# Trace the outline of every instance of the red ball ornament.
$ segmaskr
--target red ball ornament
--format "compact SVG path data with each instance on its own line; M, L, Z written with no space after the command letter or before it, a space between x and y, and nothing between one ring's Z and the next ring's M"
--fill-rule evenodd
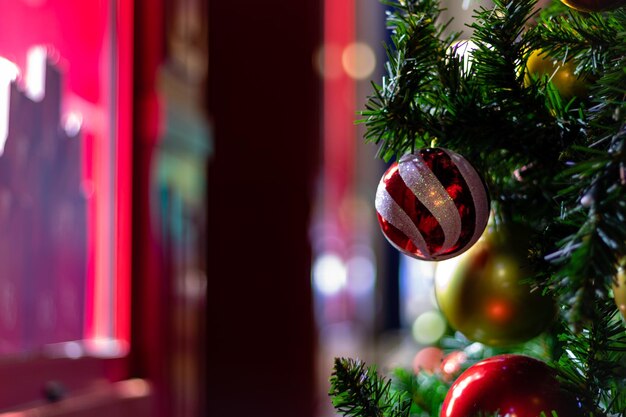
M421 260L439 261L459 255L472 246L478 239L486 227L489 215L489 199L486 187L480 176L467 160L455 152L441 148L427 148L404 156L387 170L380 181L376 194L375 205L380 226L385 236L393 246L405 254Z
M432 374L439 370L442 362L444 358L444 354L442 350L436 347L430 346L422 349L416 354L412 362L412 365L414 373L417 374L423 371Z
M468 358L467 354L463 351L454 351L445 356L440 366L440 370L444 380L451 381L455 379L460 373L464 364L467 362Z
M502 416L506 415L520 417L537 417L544 414L548 416L556 414L566 417L583 417L582 407L575 396L564 390L557 380L554 371L544 363L536 359L521 355L506 354L492 357L477 363L462 373L449 390L443 404L440 417L460 417L477 416L481 413L487 415L497 412Z

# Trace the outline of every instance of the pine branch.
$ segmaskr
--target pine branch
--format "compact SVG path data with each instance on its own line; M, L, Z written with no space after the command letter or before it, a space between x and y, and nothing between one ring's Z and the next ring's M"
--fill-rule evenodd
M590 321L594 314L596 304L608 298L609 289L616 272L618 263L626 254L626 187L624 175L626 128L610 140L612 147L606 151L586 151L587 157L572 166L561 174L572 186L563 190L561 194L567 206L572 208L564 212L559 220L570 231L560 243L559 250L547 256L550 261L558 265L560 269L548 280L555 294L559 295L563 303L569 307L565 315L576 329L581 329Z
M572 119L578 116L576 121L586 126L580 126L587 131L587 136L596 138L615 134L621 127L623 120L624 100L626 96L626 74L623 69L626 64L626 10L622 9L611 13L597 13L583 14L569 10L564 14L553 16L547 16L533 30L532 49L540 49L559 62L573 61L576 65L575 73L586 78L590 86L590 94L595 105L588 111L573 115ZM565 113L557 111L561 118Z
M413 404L411 410L411 416L428 417L438 417L440 408L450 387L450 383L443 380L440 375L431 373L423 372L416 374L410 371L399 368L394 371L393 378L393 386L395 390L404 394L413 400Z
M392 35L386 74L381 85L376 85L363 113L367 140L379 144L379 156L387 160L418 147L427 146L432 139L464 155L485 176L498 216L521 222L534 231L535 239L529 256L540 265L537 286L560 299L560 342L549 346L556 357L562 352L557 368L562 372L563 383L572 386L590 416L626 416L626 334L611 297L611 284L615 278L618 262L626 257L626 29L626 8L601 14L581 14L556 4L542 13L535 26L529 31L535 0L495 0L494 8L477 10L472 40L479 46L471 58L459 58L449 47L454 37L442 38L444 26L437 23L440 10L436 0L388 1L395 9L387 15ZM374 417L396 415L435 416L442 399L439 385L423 375L396 374L396 384L392 386L360 362L337 359L333 376L333 403L344 415ZM526 83L526 63L531 53L539 48L558 61L575 60L577 74L588 76L589 96L564 100L554 85L547 79Z
M599 74L615 59L621 56L619 49L615 47L620 38L624 39L623 26L621 12L610 14L591 13L583 14L569 10L566 14L547 17L535 28L536 37L534 44L534 49L540 49L552 57L562 62L572 59L578 64L576 73Z
M446 50L452 39L441 40L446 24L436 23L440 12L436 1L423 0L407 2L383 2L396 8L388 14L387 25L392 31L391 41L393 45L387 47L388 61L386 65L387 75L383 78L382 85L373 84L374 92L366 105L366 110L362 112L367 129L365 139L380 145L378 156L386 160L412 149L416 146L423 147L438 130L436 118L433 113L436 109L437 98L435 94L439 82L436 69Z
M363 362L351 359L336 358L334 369L331 379L331 388L329 394L332 398L332 402L335 408L345 416L362 417L408 417L410 412L411 400L403 394L391 392L390 387L391 381L380 377L373 367L366 367Z
M528 37L522 36L533 14L532 10L537 1L529 1L495 0L493 9L481 8L475 16L476 20L471 26L474 30L473 38L480 48L474 52L477 79L484 85L491 87L495 100L507 102L511 97L524 96L523 87L523 72L518 70L522 67L524 54L528 49Z
M594 319L585 331L578 333L567 330L561 335L561 341L565 343L566 352L559 360L556 365L557 369L561 373L562 382L577 394L585 409L592 412L594 416L617 415L624 415L626 400L626 381L624 377L626 370L624 363L626 356L626 334L614 306L611 302L606 302L596 305L594 312Z
M536 34L526 31L528 22L533 16L535 1L523 0L519 1L497 0L493 9L480 9L472 26L474 30L473 40L480 46L473 55L474 80L483 87L485 94L485 110L497 111L500 118L493 126L500 130L500 140L495 140L492 146L514 153L516 159L529 154L535 159L553 163L557 159L559 150L564 144L555 119L545 105L545 98L536 86L525 87L524 83L525 75L525 61L530 51Z

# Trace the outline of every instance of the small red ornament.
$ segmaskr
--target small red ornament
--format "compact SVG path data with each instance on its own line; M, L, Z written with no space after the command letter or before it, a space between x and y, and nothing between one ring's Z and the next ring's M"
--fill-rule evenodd
M418 259L438 261L457 256L472 246L478 239L486 227L489 215L489 199L486 187L480 176L467 160L455 152L441 148L427 148L404 156L390 167L383 176L377 189L375 205L381 229L391 244L403 253Z
M442 350L436 347L430 346L422 349L416 354L412 362L413 370L416 375L422 371L432 374L439 370L443 359L444 358L444 354Z
M543 362L527 356L507 354L492 357L477 363L462 373L449 390L443 404L440 417L458 417L477 416L481 414L489 415L496 412L503 416L506 415L520 417L537 417L541 415L551 416L555 415L569 417L583 417L583 412L579 401L570 393L564 390L557 380L554 371Z
M440 366L440 370L444 380L451 381L455 379L460 373L464 365L468 359L467 354L463 351L454 351L445 356Z

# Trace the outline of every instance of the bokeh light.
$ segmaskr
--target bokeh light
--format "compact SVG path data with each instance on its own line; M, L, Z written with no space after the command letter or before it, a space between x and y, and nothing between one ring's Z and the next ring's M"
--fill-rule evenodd
M312 271L314 288L321 293L328 296L335 295L345 288L347 280L347 269L345 263L337 254L327 253L319 256L314 262Z
M374 51L368 44L361 42L355 42L348 45L343 51L341 58L342 65L345 72L352 78L356 80L363 80L369 78L373 73L376 67L376 57Z
M425 345L429 345L437 342L444 335L447 326L444 318L441 313L435 310L431 310L423 313L417 317L412 326L412 333L415 340L419 343Z

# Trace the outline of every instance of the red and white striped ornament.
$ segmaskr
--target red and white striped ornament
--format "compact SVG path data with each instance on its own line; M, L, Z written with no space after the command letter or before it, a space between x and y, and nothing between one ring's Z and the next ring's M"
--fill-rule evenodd
M489 216L489 199L486 187L481 177L465 158L451 150L440 148L428 148L403 156L398 163L394 163L384 174L377 189L375 203L378 218L382 231L391 244L403 253L421 260L440 261L459 255L472 246L484 232Z

